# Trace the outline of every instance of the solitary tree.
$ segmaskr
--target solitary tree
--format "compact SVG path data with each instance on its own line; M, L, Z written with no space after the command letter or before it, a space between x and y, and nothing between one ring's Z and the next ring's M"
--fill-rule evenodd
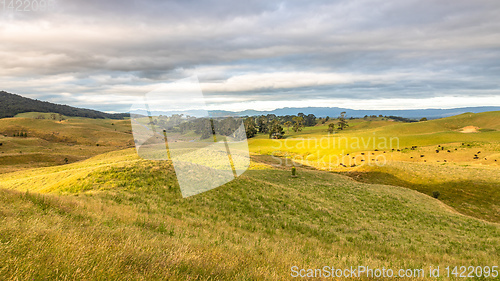
M328 126L328 131L329 133L333 133L335 125L334 123L330 123Z
M296 116L292 118L294 122L293 129L294 133L295 132L301 131L304 126L304 121L303 117L299 116Z
M256 130L254 119L251 117L249 117L245 119L244 122L246 133L247 138L249 138L254 137L257 133L257 128Z
M290 129L289 128L293 126L293 123L290 121L286 121L284 124L285 128L286 126L289 133Z
M267 119L265 116L260 116L257 120L257 125L259 133L266 133L268 132Z
M346 117L346 112L341 112L341 115L339 116L338 129L341 130L342 130L349 126L345 117Z
M206 119L204 118L203 120L202 118L197 132L201 133L201 135L200 139L207 139L211 137L211 136L215 137L215 132L212 119Z
M308 115L303 117L305 122L305 126L315 126L316 124L316 116L314 114L310 114Z
M273 120L269 129L269 138L274 139L279 139L283 138L284 133L283 129L278 120L274 119L276 120Z

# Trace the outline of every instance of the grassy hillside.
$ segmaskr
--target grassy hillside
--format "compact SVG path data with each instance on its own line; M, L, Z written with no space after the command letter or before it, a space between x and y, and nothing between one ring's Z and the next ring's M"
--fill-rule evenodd
M260 136L250 141L250 148L254 153L288 157L299 163L348 175L358 180L370 183L380 183L407 187L429 195L436 191L441 192L439 199L462 213L495 222L500 222L500 121L500 111L474 114L469 113L442 119L415 123L400 123L378 118L365 120L361 119L351 120L349 129L331 135L327 134L327 125L305 128L302 132L296 133L291 132L286 140L270 140ZM478 127L477 133L461 133L460 129L469 126Z
M500 176L500 133L498 121L500 111L475 114L464 114L448 118L410 124L391 121L384 118L374 118L350 120L350 128L332 135L327 135L327 127L333 120L325 124L306 128L300 133L287 132L290 136L285 140L269 140L266 135L259 135L249 141L251 152L288 156L300 163L348 175L360 181L403 186L431 195L436 190L441 194L439 199L462 213L495 222L500 222L499 194ZM129 120L99 120L83 118L75 118L59 121L50 119L50 114L42 114L46 119L37 119L41 113L24 113L15 118L0 119L0 174L29 168L59 165L83 160L97 154L133 146ZM373 145L379 145L383 139L395 140L393 150L389 148L375 150ZM459 128L474 126L480 129L477 133L461 133ZM18 137L13 135L20 132L26 133L28 137ZM408 149L412 146L417 146L415 150ZM331 141L326 147L325 140ZM353 146L358 140L359 147ZM474 155L481 156L474 160ZM369 144L364 146L363 141Z
M481 142L486 143L497 142L500 138L500 112L487 112L475 114L464 114L446 118L414 123L404 123L378 119L366 120L361 119L349 120L350 127L343 131L337 131L329 137L335 140L342 138L347 138L349 143L339 142L338 147L321 148L323 154L334 153L348 153L367 150L382 147L384 139L398 138L399 147L392 148L402 148L415 146L428 146L442 144L462 142ZM316 140L328 136L328 124L338 122L334 120L314 127L307 127L302 131L296 133L285 129L287 140L268 140L264 134L252 140L253 146L253 151L268 154L276 149L272 148L278 146L280 142L290 142L289 146L294 146L294 140L305 143L305 149L294 147L286 151L307 154L318 150L320 144L316 145ZM479 128L479 133L461 133L460 129L468 126L474 126ZM355 139L365 139L366 143L370 140L369 145L364 145L360 141L359 148L355 143ZM375 138L375 142L370 141Z
M27 168L60 165L82 160L98 154L127 147L133 145L129 120L120 120L77 118L67 119L61 121L46 119L35 119L40 113L24 113L22 117L0 119L0 173L8 172ZM27 136L18 136L20 134Z
M399 187L358 183L347 177L322 171L299 169L299 178L291 178L289 170L254 162L251 169L234 181L208 192L182 200L170 163L140 160L132 149L97 156L88 160L63 166L42 168L0 175L0 274L5 279L144 279L151 280L222 279L231 280L266 279L270 280L289 279L291 266L318 268L327 265L343 268L360 265L391 268L426 268L430 265L497 265L500 261L500 226L458 214L437 200L414 191Z
M439 200L445 203L461 213L494 222L500 222L500 170L498 167L484 166L466 166L428 163L428 164L401 162L390 162L385 165L380 167L375 165L361 167L352 171L344 171L343 173L352 177L358 181L401 186L416 190L430 196L435 192L439 192Z

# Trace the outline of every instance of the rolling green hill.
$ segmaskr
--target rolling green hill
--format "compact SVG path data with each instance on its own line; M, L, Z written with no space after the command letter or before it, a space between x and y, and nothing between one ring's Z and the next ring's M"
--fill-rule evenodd
M500 222L500 121L500 111L473 114L468 113L446 118L416 123L402 123L378 119L370 120L356 119L350 121L351 126L346 130L327 136L327 124L313 127L309 127L298 133L290 132L288 138L283 140L270 140L261 136L250 140L250 148L253 153L287 157L299 163L321 169L342 173L362 182L396 185L413 189L431 196L435 190L441 194L439 199L462 213L495 222ZM471 133L460 132L463 127L473 127L478 128L477 132Z
M408 189L392 186L358 183L347 177L327 172L298 168L298 178L291 178L289 168L277 168L254 160L250 169L236 180L218 188L189 198L181 198L172 167L168 162L147 161L137 158L134 148L100 155L87 160L62 166L41 168L0 175L0 275L7 279L118 279L177 280L196 279L207 280L290 279L291 265L303 268L321 268L326 265L342 268L361 265L373 268L425 268L429 266L476 265L497 265L500 261L500 225L483 221L459 214L436 199Z
M0 91L0 118L13 117L20 113L28 112L32 112L55 113L73 117L99 118L122 119L129 116L127 114L110 114L94 110L79 108L42 101L26 98L19 95L8 93L4 91Z
M75 118L60 120L29 118L30 114L35 117L39 113L26 113L21 117L0 119L0 173L29 168L58 165L83 160L98 154L128 147L134 145L130 125L130 121L126 120Z
M498 123L500 111L475 114L467 114L436 120L409 124L375 118L350 120L351 125L347 130L328 136L326 130L328 124L305 128L301 133L290 132L287 140L269 140L265 134L251 139L249 143L251 151L258 154L274 154L290 157L299 163L347 175L359 181L401 186L413 189L428 195L437 190L440 194L439 199L462 213L494 222L500 222L499 192L500 188L500 132ZM24 113L15 118L0 119L0 173L4 173L37 167L60 165L80 161L101 153L133 146L130 124L128 120L73 118L60 121L48 119L35 119L41 113ZM387 149L375 151L372 146L367 147L353 148L342 142L343 146L331 147L323 147L316 141L327 137L331 139L339 138L369 140L375 137L390 138L396 137L399 144L394 151ZM461 133L460 128L471 126L480 128L477 133ZM26 133L27 137L13 136L20 132ZM479 150L481 158L473 159ZM386 161L384 165L379 165L378 159ZM419 147L414 150L407 149L414 145ZM335 163L335 155L341 155ZM438 153L434 150L447 148ZM348 165L344 168L338 164Z

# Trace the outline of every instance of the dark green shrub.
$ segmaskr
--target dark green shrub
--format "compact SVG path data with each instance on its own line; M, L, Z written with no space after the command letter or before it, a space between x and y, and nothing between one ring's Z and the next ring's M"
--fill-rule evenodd
M437 199L438 199L439 195L440 197L440 192L438 191L433 191L432 196Z

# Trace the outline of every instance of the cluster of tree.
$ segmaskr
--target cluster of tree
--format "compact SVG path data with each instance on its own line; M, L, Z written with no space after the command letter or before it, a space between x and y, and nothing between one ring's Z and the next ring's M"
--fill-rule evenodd
M386 117L397 121L409 123L415 122L419 122L416 120L407 118L396 116L388 116Z
M244 120L244 124L247 138L251 138L255 136L257 134L258 130L255 124L255 121L253 117L248 117Z
M197 118L189 116L183 117L181 113L180 115L175 115L168 117L160 116L157 120L156 118L151 121L165 131L185 133L191 131L201 135L200 139L206 139L218 134L218 135L229 136L236 138L242 137L238 134L243 134L243 131L238 130L241 123L237 122L237 120L231 117L225 118Z
M190 123L197 119L197 118L188 115L180 114L174 114L171 116L165 116L161 115L157 117L150 117L151 122L150 120L149 124L152 124L168 131L175 132L183 132L187 130L192 129Z
M244 121L247 138L253 137L258 133L268 134L269 138L278 139L283 138L285 134L283 127L286 127L289 133L291 127L294 132L299 132L306 126L316 126L316 116L313 114L306 115L302 113L295 115L276 116L275 114L271 114L258 116L247 117Z
M14 137L28 137L28 134L25 132L16 132L18 133L14 133L13 136Z
M52 120L60 121L65 120L64 116L62 114L58 113L59 114L53 113L51 115L50 113L49 119ZM35 119L47 119L44 115L40 114L39 113Z
M183 134L192 131L197 134L201 135L201 139L206 139L216 135L231 136L235 138L239 138L238 134L245 134L247 138L251 138L259 133L266 134L273 139L280 139L285 137L285 132L284 128L286 128L288 133L292 130L299 133L304 127L316 125L318 121L324 124L323 120L329 121L330 117L323 119L317 119L314 114L307 115L300 113L296 115L277 116L273 114L246 117L243 121L245 132L238 130L241 123L232 117L216 118L198 118L180 115L152 117L150 122L161 129L170 132L179 132ZM342 112L338 118L338 122L329 124L329 131L332 133L336 126L338 130L343 130L349 126L347 121L346 112Z
M384 117L383 115L377 115L379 116L375 115L369 115L371 116L366 115L365 114L364 119L371 118ZM386 117L388 116L385 116L385 118Z
M112 119L122 119L129 116L127 113L118 114L110 114L94 110L78 108L65 105L61 105L32 99L23 97L19 95L8 93L4 91L0 91L0 118L13 117L17 114L27 112L57 113L68 116L101 119L107 118Z
M365 120L369 118L374 118L381 117L391 119L402 122L410 123L415 122L417 122L417 120L397 116L393 116L373 115L367 116L369 115L365 115L364 118ZM425 119L426 121L426 118L422 118ZM424 120L419 120L422 121Z

